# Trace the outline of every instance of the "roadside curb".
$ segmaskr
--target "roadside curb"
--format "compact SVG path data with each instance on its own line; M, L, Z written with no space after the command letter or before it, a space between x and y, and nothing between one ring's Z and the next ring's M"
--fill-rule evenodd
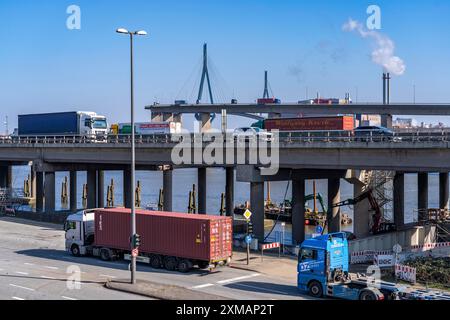
M165 285L153 282L138 280L137 285L132 285L124 280L116 280L112 281L109 281L104 284L105 287L112 290L120 291L143 296L159 300L193 300L191 301L200 300L232 300L232 299L212 294L209 294L173 285Z

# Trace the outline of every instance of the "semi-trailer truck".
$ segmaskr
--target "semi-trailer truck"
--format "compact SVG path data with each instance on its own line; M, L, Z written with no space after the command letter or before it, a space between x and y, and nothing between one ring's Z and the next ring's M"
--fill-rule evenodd
M146 122L142 123L135 123L135 134L140 135L146 135L169 134L179 134L182 130L182 126L180 122ZM116 135L127 135L131 134L131 123L120 123L111 125L111 134Z
M137 230L141 241L137 261L149 264L154 268L165 268L171 271L187 272L197 265L200 269L212 268L230 263L232 255L232 221L230 217L199 215L191 215L183 213L136 210ZM101 209L85 210L68 217L65 223L66 239L65 244L66 250L76 256L96 256L104 260L130 259L131 247L130 238L131 222L130 209L117 208Z
M275 129L281 132L286 131L352 131L355 127L354 117L350 116L323 116L319 117L308 117L286 118L272 118L259 121L251 126L256 127L270 131Z
M108 127L106 116L99 115L94 112L74 111L72 112L44 113L40 114L27 114L18 116L18 136L66 136L70 135L77 136L82 136L103 137L107 135Z

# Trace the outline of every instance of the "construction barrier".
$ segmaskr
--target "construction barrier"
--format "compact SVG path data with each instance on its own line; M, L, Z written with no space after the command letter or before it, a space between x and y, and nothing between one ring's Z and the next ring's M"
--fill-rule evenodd
M392 251L390 250L372 251L374 250L363 250L365 251L360 251L351 253L350 259L350 263L353 264L358 264L371 263L373 262L376 255L388 255L392 254Z
M411 247L411 251L414 252L426 251L438 248L449 247L450 247L450 242L444 242L440 243L432 243L421 245L416 245Z
M374 257L373 263L381 268L386 267L393 267L395 263L394 260L394 254L375 254Z
M395 272L396 278L402 280L407 281L412 283L416 283L416 268L410 267L405 265L397 264L395 266Z
M273 249L278 248L279 250L279 258L281 255L281 243L277 242L273 242L275 243L263 244L261 246L261 260L263 261L264 254L264 250Z

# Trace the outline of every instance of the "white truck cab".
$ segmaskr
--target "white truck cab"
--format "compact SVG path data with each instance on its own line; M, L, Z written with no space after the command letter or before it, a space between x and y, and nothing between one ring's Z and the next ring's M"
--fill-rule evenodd
M94 241L95 224L94 223L94 213L96 209L90 209L86 210L83 210L67 217L66 221L64 225L65 235L65 244L66 250L70 252L75 256L86 255L87 251L86 252L87 247L92 245Z
M106 117L93 112L80 111L78 112L80 124L80 135L89 135L106 136L108 132L108 125Z

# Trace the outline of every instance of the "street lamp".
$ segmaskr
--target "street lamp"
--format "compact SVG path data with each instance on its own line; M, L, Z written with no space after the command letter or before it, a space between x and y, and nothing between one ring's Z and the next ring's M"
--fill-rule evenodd
M131 79L131 151L132 155L131 164L131 228L131 248L132 252L131 257L131 283L136 285L136 255L133 251L137 248L136 241L137 236L136 229L136 222L135 199L135 135L134 108L134 74L133 51L133 36L143 36L147 35L147 32L142 30L140 31L131 32L124 28L120 28L115 31L121 34L128 34L130 37L130 57L131 63L130 67Z

